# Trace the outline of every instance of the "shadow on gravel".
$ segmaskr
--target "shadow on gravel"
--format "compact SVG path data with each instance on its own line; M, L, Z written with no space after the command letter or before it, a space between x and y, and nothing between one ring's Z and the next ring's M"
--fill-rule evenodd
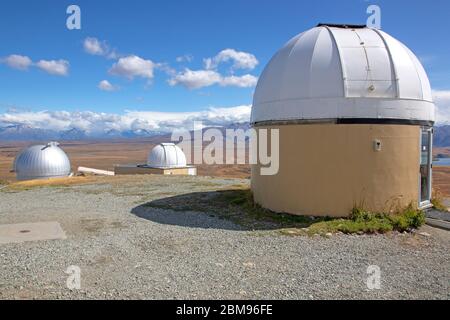
M186 212L171 210L172 209L153 208L145 205L141 205L132 209L132 213L138 217L161 224L192 228L213 229L240 231L248 230L248 229L232 222L219 217L201 212L185 211Z
M315 221L308 217L296 216L274 213L254 205L252 200L250 191L247 189L238 189L236 190L227 190L204 192L197 192L174 196L155 200L138 206L132 209L131 213L141 218L163 224L173 225L196 228L209 228L231 230L273 230L287 228L304 228L309 226Z

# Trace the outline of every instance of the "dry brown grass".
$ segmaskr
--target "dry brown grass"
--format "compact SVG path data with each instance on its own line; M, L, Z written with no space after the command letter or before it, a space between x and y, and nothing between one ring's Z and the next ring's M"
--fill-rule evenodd
M10 190L11 191L28 190L33 188L46 187L63 187L79 185L98 184L106 184L113 187L117 187L129 184L136 186L147 182L151 179L159 177L155 175L132 175L110 176L99 176L89 175L87 176L78 176L70 177L35 180L12 182L7 185L6 191Z
M168 137L157 137L153 138L129 140L93 141L86 141L64 142L61 145L68 154L71 160L72 166L74 173L79 166L90 167L105 170L113 170L115 164L140 163L145 163L149 151L158 143L164 141L168 141ZM8 172L11 170L15 156L21 149L34 143L23 142L0 143L0 180L15 181L14 173ZM250 178L250 166L246 165L198 165L198 174L204 176L211 176L235 178ZM450 198L450 167L441 167L435 166L433 172L433 181L434 187L440 191L445 198ZM450 154L450 147L444 148L435 148L434 154Z
M61 146L69 156L72 166L72 171L76 171L79 166L81 166L112 171L117 164L134 164L145 163L147 158L148 153L158 142L168 141L167 138L150 138L148 139L101 141L62 142ZM0 180L15 181L15 174L10 172L13 166L13 162L15 157L20 150L27 146L35 143L20 142L10 143L0 143ZM234 178L248 178L250 175L250 167L247 165L198 165L198 174L204 176L216 176Z
M450 198L450 167L442 167L436 166L434 167L433 168L433 187L440 192L441 196L445 198Z
M434 147L433 149L433 153L435 156L439 154L446 155L450 157L450 147Z
M61 187L86 184L98 183L98 177L91 176L93 177L71 177L57 178L37 180L23 181L15 182L11 183L7 186L7 190L15 191L32 189L39 187Z
M72 171L76 171L79 166L91 167L106 170L113 170L115 164L138 163L145 163L148 151L158 142L151 139L146 140L120 141L92 141L70 142L62 142L61 146L69 156L72 166ZM28 142L0 143L0 179L14 181L15 177L14 173L9 172L13 166L14 159L18 152L25 147L31 145L36 144L39 142L32 143Z
M444 197L441 191L435 188L433 188L432 196L431 202L436 210L445 211L447 211L447 208L444 203Z

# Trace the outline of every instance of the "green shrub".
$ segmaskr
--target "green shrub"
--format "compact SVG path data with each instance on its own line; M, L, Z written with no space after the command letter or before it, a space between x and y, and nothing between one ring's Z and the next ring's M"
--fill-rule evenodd
M411 203L409 206L398 212L392 214L384 213L373 213L360 208L353 208L350 218L356 223L358 223L360 228L367 230L380 229L378 230L383 232L392 230L403 231L421 227L425 222L425 216L423 211L414 208L414 207Z
M394 227L396 229L400 231L404 231L409 229L418 228L425 223L425 215L422 210L415 209L411 204L400 213L389 216Z

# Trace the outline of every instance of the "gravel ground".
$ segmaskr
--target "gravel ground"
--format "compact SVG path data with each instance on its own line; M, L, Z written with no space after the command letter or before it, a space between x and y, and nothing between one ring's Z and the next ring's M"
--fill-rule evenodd
M51 221L58 221L66 232L68 239L0 245L0 298L7 299L104 299L366 299L449 299L450 263L450 232L426 226L413 234L361 235L334 235L330 237L284 236L275 230L245 230L240 226L205 213L177 212L140 206L149 201L194 192L215 190L248 183L244 180L197 177L184 177L144 176L118 180L111 178L111 183L64 187L50 187L14 192L4 189L0 191L0 224ZM81 268L81 290L70 291L66 285L66 269L73 264ZM368 265L378 265L381 271L381 289L371 290L366 287Z

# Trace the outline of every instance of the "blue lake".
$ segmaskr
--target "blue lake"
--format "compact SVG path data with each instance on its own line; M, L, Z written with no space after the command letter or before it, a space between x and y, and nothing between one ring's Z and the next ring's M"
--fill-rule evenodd
M438 162L437 160L433 161L433 165L436 166L450 166L450 158L439 158Z

